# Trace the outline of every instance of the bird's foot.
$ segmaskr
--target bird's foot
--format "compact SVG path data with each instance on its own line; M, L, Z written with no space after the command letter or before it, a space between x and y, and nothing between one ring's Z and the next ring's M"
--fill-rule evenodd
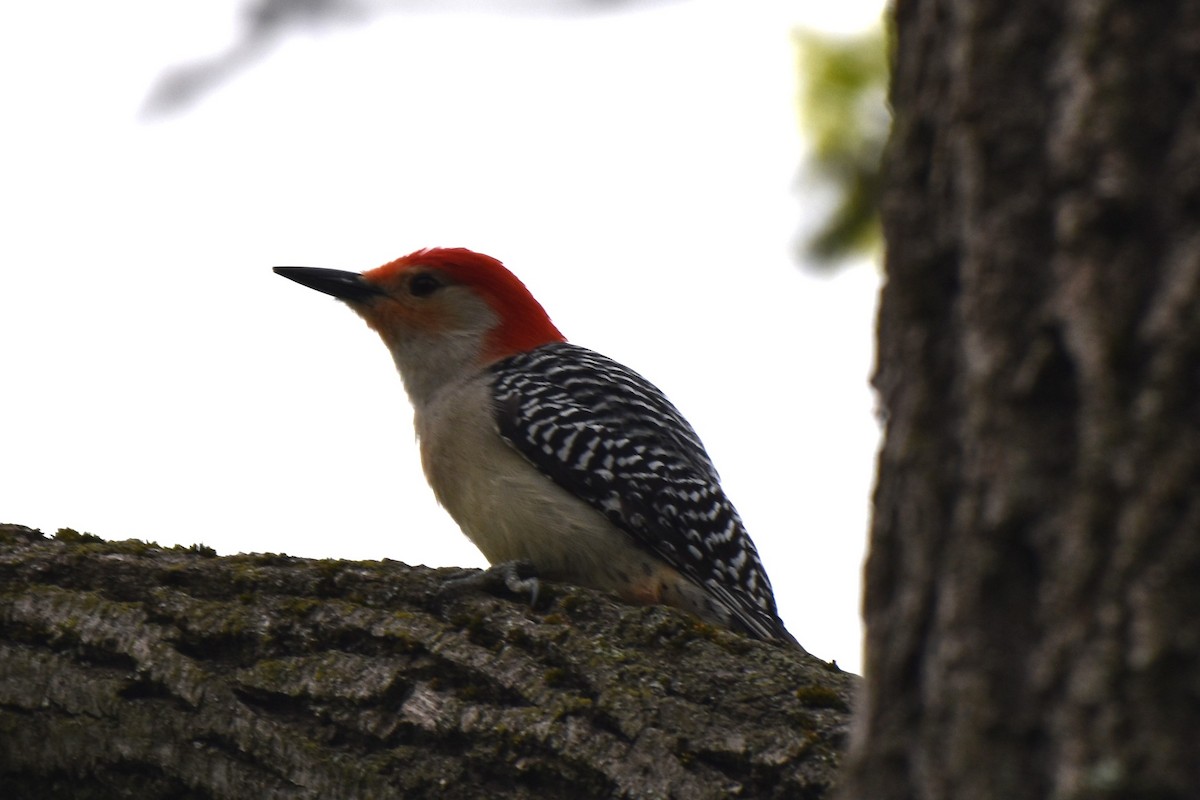
M508 561L493 565L484 571L464 570L458 575L450 577L441 586L438 593L442 595L477 589L492 592L505 589L514 594L530 596L530 607L536 605L540 586L535 567L529 561Z

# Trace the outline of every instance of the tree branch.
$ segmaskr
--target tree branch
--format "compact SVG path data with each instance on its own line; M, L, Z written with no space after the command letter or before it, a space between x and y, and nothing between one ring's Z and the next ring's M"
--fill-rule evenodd
M797 650L751 641L665 607L627 607L593 591L545 584L537 611L517 599L480 594L438 595L446 572L392 562L319 561L270 554L216 557L204 548L168 549L136 541L109 542L63 530L54 540L19 525L0 526L0 776L11 797L444 797L546 798L551 797L825 797L844 741L855 677Z

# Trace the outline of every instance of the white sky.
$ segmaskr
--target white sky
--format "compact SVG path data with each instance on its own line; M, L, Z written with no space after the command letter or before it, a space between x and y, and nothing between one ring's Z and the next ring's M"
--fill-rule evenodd
M466 246L499 257L523 279L569 338L627 363L663 388L699 430L765 561L785 623L810 652L858 671L860 576L878 431L868 384L877 273L867 264L821 278L790 260L797 223L821 212L794 184L802 149L795 114L794 24L853 32L876 19L880 3L805 4L706 0L658 4L641 11L570 17L457 13L384 14L366 23L295 35L182 114L146 122L138 111L164 69L220 53L236 36L236 2L126 3L8 3L0 11L0 94L5 120L0 165L0 520L53 530L68 526L105 536L311 556L481 567L486 563L435 503L420 473L407 401L383 344L343 305L271 274L277 263L363 270L425 245Z

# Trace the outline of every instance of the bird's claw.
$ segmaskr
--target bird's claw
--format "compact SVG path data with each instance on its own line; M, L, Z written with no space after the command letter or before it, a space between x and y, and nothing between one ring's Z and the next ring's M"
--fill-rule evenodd
M439 594L455 593L466 590L478 589L493 592L503 588L514 594L521 595L528 594L530 598L530 607L535 606L538 598L540 584L532 564L526 561L509 561L496 564L483 571L471 571L463 570L460 575L447 579L439 589Z

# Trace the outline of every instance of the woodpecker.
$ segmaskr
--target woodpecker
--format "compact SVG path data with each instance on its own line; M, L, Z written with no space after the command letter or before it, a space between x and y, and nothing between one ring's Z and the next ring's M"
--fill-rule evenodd
M772 589L758 554L695 431L660 390L632 369L567 341L523 283L496 259L463 248L423 249L364 273L305 267L275 267L278 274L343 301L380 335L391 353L412 405L423 470L438 500L493 566L529 561L542 577L610 592L629 602L677 606L713 623L762 639L797 644L778 616Z

